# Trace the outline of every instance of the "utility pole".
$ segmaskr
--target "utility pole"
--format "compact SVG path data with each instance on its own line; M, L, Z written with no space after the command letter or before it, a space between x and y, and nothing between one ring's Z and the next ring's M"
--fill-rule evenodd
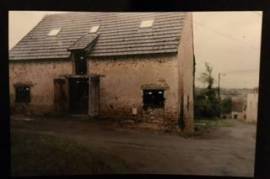
M221 101L221 95L220 90L221 92L220 88L221 76L225 76L227 74L223 73L218 73L218 97Z
M218 93L219 105L221 105L221 91L220 86L221 76L225 76L227 74L223 73L220 73L219 71L218 76ZM221 116L221 111L220 114Z

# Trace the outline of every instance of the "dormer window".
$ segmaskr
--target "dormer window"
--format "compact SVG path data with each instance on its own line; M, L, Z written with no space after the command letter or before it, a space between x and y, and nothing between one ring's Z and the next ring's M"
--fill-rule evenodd
M141 21L140 28L144 28L151 27L153 26L154 20L152 19L150 20L145 20Z
M89 32L90 33L96 33L98 31L99 27L99 25L95 25L97 26L92 26Z
M87 63L86 54L82 52L76 52L75 54L74 52L75 62L75 74L80 75L85 75L87 72Z
M51 30L50 30L48 34L46 35L51 36L55 36L60 32L61 28L55 28Z

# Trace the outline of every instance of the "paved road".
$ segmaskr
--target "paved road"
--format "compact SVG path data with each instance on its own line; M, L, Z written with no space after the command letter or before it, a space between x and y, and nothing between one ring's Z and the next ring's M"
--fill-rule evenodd
M255 155L255 138L256 126L253 124L248 124L238 121L232 121L233 127L222 127L214 129L210 132L201 136L186 138L181 137L175 134L163 134L149 131L126 129L116 127L107 122L91 122L84 120L53 120L40 120L29 122L21 122L15 121L12 125L14 129L29 130L36 132L46 133L59 136L68 137L89 147L94 147L103 152L109 153L123 160L129 167L129 171L124 172L131 173L171 174L206 175L237 176L253 176L254 161Z

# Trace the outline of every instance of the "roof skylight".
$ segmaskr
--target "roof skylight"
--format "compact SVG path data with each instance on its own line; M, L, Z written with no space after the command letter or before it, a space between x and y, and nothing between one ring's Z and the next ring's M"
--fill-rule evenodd
M153 25L154 20L152 19L150 20L145 20L141 21L140 28L152 27Z
M97 26L92 26L89 32L90 33L94 33L98 31L99 27L99 25L95 25Z
M60 32L61 28L55 28L51 30L50 31L47 35L50 36L55 36Z

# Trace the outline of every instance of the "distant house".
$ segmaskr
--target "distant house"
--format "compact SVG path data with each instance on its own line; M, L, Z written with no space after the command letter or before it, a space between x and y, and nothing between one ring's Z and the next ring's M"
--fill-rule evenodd
M246 117L245 118L246 121L251 122L257 121L258 105L258 90L256 87L253 92L248 94L247 97L246 107L245 114Z
M10 52L10 95L12 111L17 112L43 113L54 112L77 114L86 114L90 116L118 117L125 118L133 117L144 120L159 119L161 123L169 123L177 126L181 123L186 131L193 131L193 74L194 70L192 13L94 13L86 12L80 13L74 12L45 16L40 23L29 32Z
M242 119L244 118L245 102L245 97L241 96L243 95L238 95L233 97L232 98L232 109L231 118L236 119Z

